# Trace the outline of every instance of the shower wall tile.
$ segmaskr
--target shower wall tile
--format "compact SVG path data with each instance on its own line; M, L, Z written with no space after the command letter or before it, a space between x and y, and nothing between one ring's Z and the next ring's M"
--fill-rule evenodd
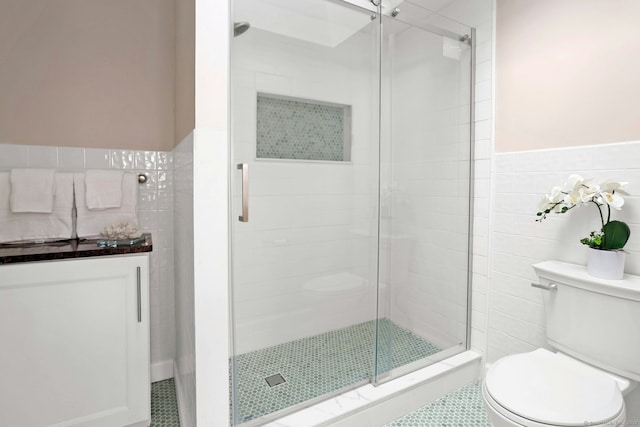
M474 216L473 277L472 281L473 291L471 344L473 349L482 354L486 354L487 342L487 317L488 313L487 294L492 239L490 233L490 205L493 143L492 138L493 115L492 88L492 42L493 38L492 7L491 1L480 1L473 4L461 0L439 12L450 14L452 18L477 28L476 41L479 47L476 59L476 96L475 137L473 155L475 160L474 169ZM417 318L425 318L430 325L444 325L443 330L447 331L447 322L442 320L453 316L442 311L447 308L459 312L464 311L464 307L451 303L450 296L444 295L431 288L424 302L417 295L410 293L405 299L411 300L399 313L405 313L408 307L416 312L410 317ZM425 179L438 179L437 184L444 184L448 174L452 169L450 164L441 163L428 169L434 170L435 176L424 176ZM445 227L452 222L450 213L442 218L428 217L434 228ZM468 114L464 106L458 108L457 119L459 123L464 123ZM468 129L461 125L458 130L459 142L463 142L468 134ZM429 153L437 156L447 156L447 152L442 149L448 145L444 144ZM408 157L419 153L420 147L409 146ZM430 303L434 298L439 302L429 315L420 314L431 310ZM416 282L416 286L426 291L424 284L429 282L421 276L422 280ZM437 126L447 122L445 115L438 119ZM459 186L462 195L464 184L461 179ZM438 273L429 272L428 276L436 278ZM459 170L464 171L466 166L461 163ZM448 255L441 254L440 259L446 259ZM457 328L449 326L451 332ZM446 133L441 133L442 137L446 138Z
M476 69L476 82L490 81L492 74L492 61L485 61L477 64Z
M481 101L490 100L492 97L492 82L489 80L485 80L487 81L477 82L475 88L475 95L477 101Z
M375 271L371 271L375 254L371 237L374 233L375 203L372 198L377 180L370 165L377 163L377 153L371 151L367 141L376 138L375 130L359 125L368 122L376 86L366 81L362 65L346 69L331 65L330 50L289 46L285 49L274 48L275 40L251 39L252 34L234 40L234 62L232 66L232 117L233 163L248 162L251 170L252 222L234 224L234 242L252 250L245 256L258 261L250 268L237 259L234 271L239 272L234 287L237 310L243 317L238 327L236 352L243 352L308 335L305 324L317 324L316 334L326 331L325 327L346 326L356 319L367 320L376 313L368 313L362 304L354 311L335 314L332 297L310 297L305 287L310 280L338 271L346 271L364 278L371 284L375 283ZM407 138L406 150L393 153L407 162L408 167L397 171L407 183L395 201L395 207L403 211L411 198L425 213L433 204L413 196L421 192L428 197L440 197L444 187L452 197L452 203L443 203L423 219L446 232L436 234L439 241L455 241L459 246L466 237L454 231L467 223L463 215L452 216L452 206L465 202L469 155L464 142L470 130L467 91L461 91L459 102L433 115L433 120L413 113L419 109L405 108L407 123L435 128L429 144ZM352 165L332 167L308 163L255 161L256 93L260 91L342 104L353 105L353 130ZM478 237L474 257L474 300L472 347L482 353L486 351L486 294L491 246L489 215L492 142L492 39L493 35L491 2L482 0L467 8L452 7L448 10L456 17L471 20L465 23L476 27L479 50L476 79L477 91L474 155L478 177L474 217L474 234ZM397 309L400 317L406 307L403 325L419 331L426 338L450 342L452 336L463 336L465 311L464 289L440 289L435 282L452 280L465 281L466 252L451 247L434 248L419 242L410 257L417 270L406 278L420 293L403 290L403 309ZM446 260L447 271L426 271L420 265L428 256ZM411 164L414 158L427 155L435 158L431 163ZM237 195L240 187L239 173L232 173L232 187ZM234 219L240 214L240 199L231 199ZM292 317L282 315L283 307L292 308L298 306ZM362 299L375 294L375 289L364 293ZM263 40L269 49L256 48ZM420 235L428 236L429 231L419 231ZM424 276L436 278L425 282ZM334 314L329 320L326 312ZM341 199L328 196L346 196Z
M53 168L62 171L83 171L89 169L132 169L138 159L142 171L150 177L149 183L139 186L138 200L139 206L138 216L142 230L153 234L154 250L150 253L151 301L151 362L154 366L171 364L175 356L175 338L171 333L167 333L167 325L174 323L173 272L173 240L172 225L173 217L172 172L165 169L161 170L163 181L162 190L158 190L157 179L160 164L164 168L172 166L172 153L151 151L145 152L136 152L125 150L113 150L86 148L30 146L24 145L0 144L0 169L9 169L19 167L40 167ZM153 380L159 380L164 378L155 376ZM162 159L161 164L154 159ZM159 371L153 368L151 373Z
M285 75L281 75L269 74L257 72L255 75L256 91L261 92L284 95L292 95L292 83L293 79L289 76Z
M375 317L375 273L372 250L375 246L370 236L373 231L375 204L371 163L376 160L370 143L374 130L366 126L374 110L374 87L367 76L364 63L353 62L319 46L278 46L282 39L265 34L252 41L253 34L247 33L246 37L234 39L234 61L232 65L232 163L248 163L250 171L250 223L233 222L234 244L234 306L236 321L235 352L243 353L371 320ZM301 160L256 160L257 92L352 106L353 117L351 162L312 162ZM311 287L314 279L337 280L341 278L353 279L360 292L346 295L316 292ZM235 196L231 201L233 219L241 215L240 171L232 171L231 183ZM336 276L339 272L350 276Z
M493 235L489 232L493 224L491 216L491 197L494 185L493 174L494 165L493 158L493 77L492 73L494 54L493 50L494 28L494 1L484 0L473 4L468 10L476 10L465 23L476 28L476 107L474 153L475 162L474 173L475 180L473 236L474 241L472 285L473 293L471 316L471 348L486 356L488 349L488 323L490 307L488 300L489 279L492 260Z
M529 285L537 279L531 264L550 259L586 265L586 249L578 240L599 226L594 211L576 210L564 215L553 215L542 223L535 223L538 201L552 186L561 184L573 172L599 180L607 178L629 182L627 190L630 194L622 211L614 213L615 218L627 222L632 229L639 229L640 195L640 142L623 143L510 153L495 154L495 186L491 256L492 262L490 286L487 291L489 298L488 335L488 361L494 361L502 356L546 346L542 292ZM633 235L627 248L626 273L640 275L640 245L634 244ZM572 162L567 159L580 159L580 162Z
M386 200L383 196L383 219L386 210L393 214L394 232L413 236L409 265L402 265L392 258L399 244L386 257L390 262L391 319L445 348L464 339L466 327L467 241L464 233L468 220L469 135L470 131L467 81L469 77L464 68L452 63L438 65L437 60L419 61L412 49L406 49L410 56L403 64L402 58L395 58L394 70L400 77L394 83L392 100L401 103L403 115L394 117L391 152L384 154L392 159L393 179L389 183L390 207L386 209ZM476 340L486 328L486 294L475 290L475 280L487 282L489 243L488 232L491 165L491 107L490 94L485 93L485 98L476 104L476 143L474 149L474 224L480 225L474 230L473 257L474 281L472 325L479 332L471 335L474 349L483 349L487 345ZM408 33L396 36L398 47L422 42L414 35ZM424 79L425 74L433 77L433 81L447 81L451 84L436 84ZM445 260L436 266L424 260ZM449 81L457 72L458 81ZM451 89L457 86L457 99ZM433 197L443 202L433 203ZM431 112L425 118L423 111Z

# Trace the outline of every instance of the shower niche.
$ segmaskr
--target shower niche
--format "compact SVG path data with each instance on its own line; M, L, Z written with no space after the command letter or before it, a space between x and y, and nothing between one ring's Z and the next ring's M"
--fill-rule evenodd
M231 220L233 357L231 363L233 425L259 425L327 397L369 383L377 385L467 349L468 313L471 134L471 44L462 36L471 30L458 26L440 30L411 20L420 15L410 3L402 6L403 13L393 18L383 10L362 8L345 1L308 0L303 7L294 1L233 0L234 21L252 24L231 40ZM237 221L244 208L251 212L247 222ZM235 164L246 165L251 174L237 172Z
M258 93L256 104L256 159L280 159L322 161L349 161L351 156L351 106L270 94Z

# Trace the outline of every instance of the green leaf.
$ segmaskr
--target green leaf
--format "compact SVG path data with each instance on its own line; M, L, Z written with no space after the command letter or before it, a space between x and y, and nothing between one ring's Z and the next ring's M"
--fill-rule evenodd
M609 221L603 228L604 237L602 247L602 249L609 250L613 250L622 249L628 240L630 235L630 228L626 223L619 221Z

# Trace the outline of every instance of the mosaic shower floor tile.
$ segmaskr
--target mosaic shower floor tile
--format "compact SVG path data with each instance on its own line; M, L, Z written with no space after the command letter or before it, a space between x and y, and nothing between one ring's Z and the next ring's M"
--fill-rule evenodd
M150 426L155 427L180 427L178 409L175 388L175 384L173 378L161 381L152 383L151 388L151 422Z
M386 427L427 427L431 426L448 427L491 427L483 403L481 393L481 380L477 380L472 383L465 386L458 390L448 394L433 402L384 426Z
M378 353L378 372L384 372L441 351L436 346L409 331L399 327L386 318L378 323L371 321L360 324L237 356L234 363L237 376L235 395L235 405L236 423L239 424L355 384L368 381L374 374L374 369L376 326L381 343ZM270 376L270 382L280 383L271 387L266 380ZM279 378L279 373L284 381Z

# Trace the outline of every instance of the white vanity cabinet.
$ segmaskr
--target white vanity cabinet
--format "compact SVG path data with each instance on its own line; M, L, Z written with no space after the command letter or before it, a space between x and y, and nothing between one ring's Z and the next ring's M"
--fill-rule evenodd
M147 426L150 420L149 278L148 253L129 255L96 257L67 260L30 262L0 265L0 426L23 427L62 426L104 427Z

